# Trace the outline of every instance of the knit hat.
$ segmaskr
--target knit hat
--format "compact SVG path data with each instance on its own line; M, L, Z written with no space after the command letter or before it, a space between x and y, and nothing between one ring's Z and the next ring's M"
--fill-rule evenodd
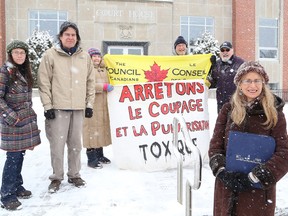
M11 54L12 50L18 48L22 49L27 53L28 53L28 49L29 49L27 44L25 42L18 40L14 40L8 44L6 48L7 53L10 54Z
M174 49L176 49L176 46L179 44L185 44L187 48L188 46L188 45L186 41L183 37L184 36L178 36L178 37L175 42L174 45Z
M244 62L238 69L236 74L234 78L234 81L235 85L238 85L244 75L250 72L255 72L259 74L259 75L263 77L265 83L266 85L269 81L269 78L264 68L259 62L253 61L246 61L248 62Z
M220 49L225 48L232 49L232 44L230 42L226 41L224 42L220 45Z
M101 53L99 49L94 48L90 48L88 51L89 55L92 57L94 55L100 55L101 57Z

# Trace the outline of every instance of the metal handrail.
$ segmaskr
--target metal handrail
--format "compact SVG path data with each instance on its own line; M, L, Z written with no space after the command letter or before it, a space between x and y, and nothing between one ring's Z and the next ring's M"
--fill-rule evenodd
M186 216L191 216L192 214L192 189L196 190L200 188L201 184L202 172L202 160L200 151L197 146L193 143L188 132L185 120L184 120L183 116L178 116L180 117L174 117L173 122L173 140L174 152L176 156L177 160L177 199L180 204L184 203L183 202L183 155L179 152L178 147L178 126L180 123L180 128L183 135L184 140L187 146L190 148L194 158L195 158L194 167L194 182L192 186L188 179L186 182Z

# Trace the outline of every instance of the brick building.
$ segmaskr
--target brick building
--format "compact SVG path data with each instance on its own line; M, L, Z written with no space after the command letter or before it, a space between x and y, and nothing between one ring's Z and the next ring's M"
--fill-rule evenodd
M235 54L247 60L259 60L265 67L270 77L270 81L272 89L288 89L288 69L287 63L288 41L283 39L288 38L288 2L284 0L25 0L0 0L1 19L0 24L0 55L1 65L5 60L5 46L13 39L26 40L31 34L34 29L47 30L54 36L58 33L59 25L65 20L70 20L78 24L82 41L82 46L85 50L92 46L101 48L103 53L159 55L172 55L174 42L178 35L183 35L187 41L192 41L206 31L211 32L220 43L226 40L233 42Z

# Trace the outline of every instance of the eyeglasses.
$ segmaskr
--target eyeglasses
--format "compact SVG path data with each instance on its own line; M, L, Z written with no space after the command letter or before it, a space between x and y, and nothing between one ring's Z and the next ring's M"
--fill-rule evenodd
M19 51L21 52L17 51L13 51L12 54L17 55L22 55L20 56L26 55L26 52Z
M229 52L231 50L227 48L228 49L222 49L219 51L224 52Z
M242 80L241 83L245 85L252 85L250 84L255 83L255 85L259 85L263 84L263 80L261 79L256 79L254 80L248 79L246 80Z

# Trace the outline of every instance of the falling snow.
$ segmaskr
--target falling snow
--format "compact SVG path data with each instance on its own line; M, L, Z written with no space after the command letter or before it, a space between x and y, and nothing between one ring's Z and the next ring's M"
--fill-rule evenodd
M21 200L23 209L15 212L10 212L0 208L0 216L53 216L57 215L66 216L89 216L93 215L114 216L120 215L131 216L178 216L185 215L185 205L180 205L177 201L177 169L154 172L148 172L124 170L118 169L113 162L113 150L112 146L104 147L104 152L108 158L112 160L112 164L104 165L104 169L92 169L87 167L86 160L85 150L82 151L82 168L81 172L82 178L86 180L87 184L85 188L76 188L70 185L67 181L67 176L63 181L60 190L54 194L49 194L47 189L50 182L48 178L52 171L50 163L50 156L49 145L45 135L45 128L43 110L39 97L33 97L34 108L38 115L38 123L41 131L42 144L32 151L27 151L24 161L23 171L24 185L26 188L32 191L33 195L30 199L25 200ZM202 180L200 189L192 191L192 216L212 216L214 182L214 178L206 162L202 170ZM276 216L288 216L288 204L287 200L288 184L288 174L278 183L277 190L277 203ZM217 114L216 107L216 100L209 98L209 110L211 129L213 129ZM192 168L184 168L183 175L185 180L184 185L184 190L186 180L192 181L194 174ZM5 152L0 150L0 169L2 170L5 160ZM286 116L288 116L288 105L285 109ZM67 172L67 160L65 160L65 169ZM2 172L0 172L0 180L2 177ZM183 197L183 203L185 203L185 197Z

